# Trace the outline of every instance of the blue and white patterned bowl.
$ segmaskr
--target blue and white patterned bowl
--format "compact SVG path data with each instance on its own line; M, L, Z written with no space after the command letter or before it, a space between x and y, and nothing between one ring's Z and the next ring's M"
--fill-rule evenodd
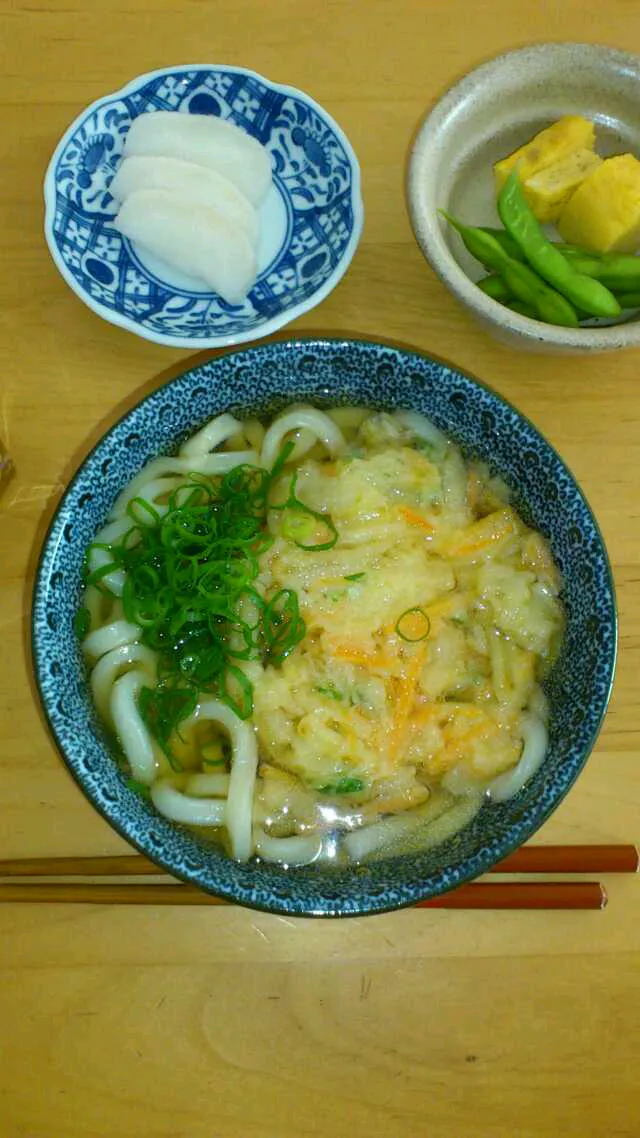
M559 804L587 760L607 707L615 663L617 629L612 577L602 538L584 497L558 455L527 420L492 391L463 374L421 354L371 342L335 339L283 341L245 349L199 365L155 392L114 425L83 463L62 499L45 540L36 580L33 613L33 650L37 682L50 727L68 767L92 803L121 835L171 873L232 901L276 912L303 915L357 915L388 910L441 894L483 873L531 836ZM207 419L225 410L241 416L273 411L300 399L321 405L364 404L383 408L406 407L425 413L468 452L483 459L504 476L526 521L546 534L563 575L567 626L562 652L546 685L551 708L549 751L539 771L512 801L485 806L464 831L440 846L419 854L380 861L354 872L309 867L286 871L272 864L240 865L159 816L127 786L111 756L89 698L85 671L73 630L84 552L120 490L153 455L170 452Z
M93 103L71 124L55 151L45 177L45 234L53 259L67 283L88 306L105 319L155 342L192 349L227 346L264 337L318 304L332 291L347 270L359 242L364 219L358 162L350 143L336 123L313 99L296 89L271 83L252 71L229 66L189 65L158 70L139 76L122 89ZM261 210L261 236L258 251L258 280L243 304L231 307L209 290L143 256L112 225L117 208L109 190L131 121L140 114L156 110L206 113L229 119L265 145L272 157L273 185Z

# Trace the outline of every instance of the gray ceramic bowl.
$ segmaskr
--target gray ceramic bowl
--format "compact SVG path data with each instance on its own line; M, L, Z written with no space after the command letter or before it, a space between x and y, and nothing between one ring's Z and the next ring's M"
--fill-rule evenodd
M640 157L640 57L597 45L559 43L541 44L504 54L477 68L448 90L421 124L410 157L407 188L409 211L416 239L432 268L456 297L486 329L511 346L524 349L575 354L640 346L640 320L636 313L612 324L569 329L547 325L512 312L479 291L472 283L484 274L480 265L468 255L457 235L450 233L437 211L442 207L472 225L500 225L495 206L492 165L565 113L582 114L596 124L596 148L603 157L629 150Z

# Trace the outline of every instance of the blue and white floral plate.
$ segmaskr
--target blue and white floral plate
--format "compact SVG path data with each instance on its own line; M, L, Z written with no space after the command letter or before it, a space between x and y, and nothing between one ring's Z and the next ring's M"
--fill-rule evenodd
M50 161L45 180L45 234L53 259L67 283L96 314L151 341L185 348L220 347L265 337L321 302L343 277L357 248L364 220L358 160L343 131L313 99L296 89L272 83L252 71L225 65L189 65L162 69L142 75L118 91L91 104L69 127ZM112 226L117 209L108 188L122 155L126 135L134 117L157 109L216 115L230 120L264 144L272 157L273 185L261 210L261 237L258 252L259 277L244 304L233 307L203 286L144 256Z
M492 391L466 375L420 353L366 341L293 339L233 351L193 368L151 394L115 424L80 467L62 499L46 537L37 574L33 610L33 655L38 689L53 734L68 767L91 802L120 834L169 872L226 899L278 913L305 915L359 915L392 909L441 894L481 874L529 839L559 804L585 765L606 711L615 666L617 623L611 571L600 532L582 493L560 458L532 424ZM103 523L116 496L151 457L171 451L206 420L226 410L241 416L270 413L299 400L322 406L351 405L411 409L424 413L469 453L486 461L512 486L515 504L526 521L546 534L563 576L567 625L560 655L546 683L551 712L549 749L541 768L511 801L485 805L469 825L442 845L414 854L373 862L360 868L335 870L316 865L287 870L271 863L236 864L220 850L166 820L126 785L92 706L85 670L73 626L81 591L81 573L85 549Z

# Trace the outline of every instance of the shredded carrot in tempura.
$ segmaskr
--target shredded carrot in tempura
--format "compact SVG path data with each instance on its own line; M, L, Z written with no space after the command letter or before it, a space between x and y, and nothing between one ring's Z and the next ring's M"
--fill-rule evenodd
M400 507L399 512L400 516L410 525L419 527L431 533L435 532L435 527L427 518L413 510L406 507Z
M393 669L394 661L382 653L374 654L347 644L332 646L331 653L336 659L357 665L372 671L387 671Z

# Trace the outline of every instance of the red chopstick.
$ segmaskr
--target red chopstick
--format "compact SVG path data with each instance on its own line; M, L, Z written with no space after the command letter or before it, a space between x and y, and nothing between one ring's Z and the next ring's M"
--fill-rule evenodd
M546 846L524 846L493 867L489 872L505 874L548 873L558 874L597 873L633 873L639 871L639 851L634 845L606 845ZM139 854L97 857L49 857L0 860L0 877L26 877L155 876L166 875L167 871Z
M528 910L553 909L578 909L587 910L602 909L606 903L606 893L598 882L547 883L543 882L508 882L485 883L481 882L462 886L440 897L416 903L419 908ZM25 883L23 879L20 883L0 884L0 902L25 903L65 903L162 906L173 905L189 906L222 905L227 903L221 898L212 896L192 886L180 884L82 883Z
M0 860L0 877L13 879L0 885L0 902L27 903L61 903L151 905L219 905L227 903L188 884L159 882L146 884L143 878L166 876L166 871L140 854L98 857L53 857ZM437 897L417 903L418 908L530 910L543 909L603 909L607 902L606 893L598 881L510 881L481 881L471 883ZM490 872L497 874L538 874L635 873L639 865L638 850L632 845L584 845L580 846L531 846L522 848L496 865ZM47 878L120 878L114 882L41 881Z
M637 848L632 845L580 845L570 846L548 845L522 847L492 868L491 872L496 873L633 873L637 872L640 864L640 856Z
M603 909L607 903L607 894L599 882L510 882L490 883L480 882L462 886L439 897L417 903L416 907L463 909L541 910L545 909L566 910L588 910Z

